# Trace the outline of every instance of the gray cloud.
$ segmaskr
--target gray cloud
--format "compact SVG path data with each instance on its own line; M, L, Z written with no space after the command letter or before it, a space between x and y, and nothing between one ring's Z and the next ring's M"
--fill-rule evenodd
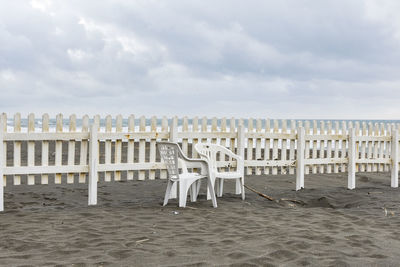
M396 103L400 96L400 45L400 21L396 15L400 9L396 1L306 1L220 1L213 3L206 1L36 1L4 1L0 7L0 87L2 111L10 113L16 112L100 114L190 115L295 118L378 118L397 119L400 114Z

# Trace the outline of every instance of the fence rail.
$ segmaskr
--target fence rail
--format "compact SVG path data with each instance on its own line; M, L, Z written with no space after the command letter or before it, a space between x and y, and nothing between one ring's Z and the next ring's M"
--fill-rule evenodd
M22 126L20 113L14 114L12 127L4 112L0 117L0 178L0 210L3 210L3 187L9 184L18 185L26 181L27 185L48 184L50 180L59 185L64 180L67 184L88 182L89 192L89 206L97 203L97 181L141 180L167 177L165 166L156 155L156 142L160 140L168 140L180 143L184 152L190 157L198 157L193 148L196 143L203 142L217 143L227 147L239 154L245 159L246 175L296 174L296 190L304 188L304 175L311 173L337 173L348 172L348 188L355 189L355 172L378 172L391 171L391 187L398 187L399 151L398 124L381 123L335 122L298 121L249 119L209 119L205 117L189 119L185 117L180 120L176 117L168 120L165 116L161 119L141 117L137 119L132 115L125 121L120 114L114 119L108 115L102 121L98 115L90 119L85 115L78 126L75 114L69 117L67 130L62 114L57 115L54 126L50 127L50 117L45 113L40 120L35 120L34 114L29 114L26 125ZM221 158L219 164L220 168L230 168L232 163L230 158Z

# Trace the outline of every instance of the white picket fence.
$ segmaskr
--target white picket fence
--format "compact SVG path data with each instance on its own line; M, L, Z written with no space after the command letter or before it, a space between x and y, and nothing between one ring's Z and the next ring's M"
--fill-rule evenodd
M43 114L41 122L41 131L36 131L34 114L29 114L27 129L21 129L21 114L14 114L13 130L7 129L7 116L3 113L0 117L0 178L0 210L4 210L3 189L9 180L15 185L19 185L25 176L27 185L55 183L60 184L64 180L67 184L88 182L88 205L97 204L97 182L119 181L124 177L128 180L139 179L139 180L160 178L164 180L167 176L164 164L157 159L156 144L157 140L168 140L180 143L184 152L190 157L198 157L192 147L199 142L210 142L224 145L244 157L247 175L296 174L296 191L304 187L304 175L311 173L337 173L348 172L348 189L355 189L355 172L386 172L391 170L391 187L398 187L399 150L398 125L390 124L355 123L349 122L320 122L318 128L316 122L311 123L291 120L289 128L287 120L249 119L245 130L243 119L221 119L193 118L190 125L188 117L183 117L178 128L178 118L174 117L169 124L166 116L159 120L155 117L150 118L151 124L146 126L146 117L139 117L139 125L135 125L135 118L132 114L128 119L127 127L123 127L123 119L120 115L115 118L115 127L111 116L105 117L105 126L100 128L100 116L95 116L91 121L87 115L82 118L82 127L78 133L75 114L69 117L69 130L63 129L63 115L57 115L55 131L50 131L48 114ZM227 158L220 160L219 166L226 167L233 163ZM100 148L105 153L99 153Z

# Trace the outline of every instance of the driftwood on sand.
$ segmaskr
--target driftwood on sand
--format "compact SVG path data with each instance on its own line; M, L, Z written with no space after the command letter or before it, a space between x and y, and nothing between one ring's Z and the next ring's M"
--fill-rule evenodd
M304 202L300 200L288 199L287 198L275 199L272 197L262 193L247 185L244 185L246 188L262 197L263 197L271 201L275 201L278 202L283 201L287 201L292 202L298 204L305 205L305 203Z

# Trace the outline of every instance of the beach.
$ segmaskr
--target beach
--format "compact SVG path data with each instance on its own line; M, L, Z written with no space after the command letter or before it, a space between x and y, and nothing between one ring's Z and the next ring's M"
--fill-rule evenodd
M305 179L305 190L293 191L295 179L294 175L260 176L246 176L245 184L277 200L270 201L246 189L246 200L234 194L234 182L226 182L223 198L218 198L218 208L213 208L210 200L206 200L204 182L197 203L188 202L188 207L179 209L176 198L172 200L163 208L162 203L167 180L106 182L99 182L98 206L87 206L87 184L35 185L6 186L5 191L5 211L0 214L0 263L4 266L51 266L55 265L78 266L398 266L399 260L400 238L398 234L400 223L399 189L390 188L390 173L362 173L357 175L357 189L346 190L347 174L319 174L307 175Z

